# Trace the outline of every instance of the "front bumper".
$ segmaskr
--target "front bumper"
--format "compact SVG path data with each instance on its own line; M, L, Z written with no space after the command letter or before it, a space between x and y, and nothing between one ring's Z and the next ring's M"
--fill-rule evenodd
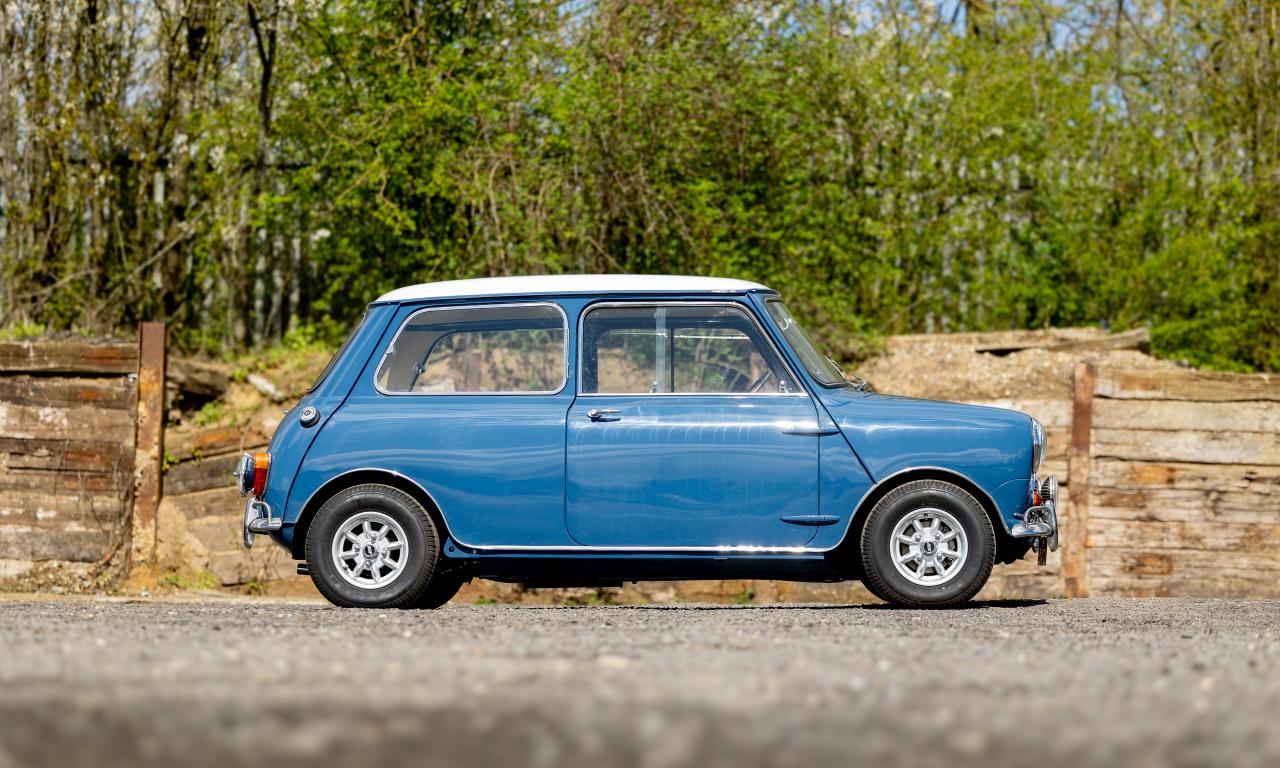
M1059 544L1058 523L1056 510L1059 493L1059 487L1055 477L1050 476L1042 482L1033 477L1030 482L1028 492L1031 505L1017 516L1018 522L1010 529L1010 535L1015 538L1032 538L1032 548L1037 552L1039 565L1045 564L1048 552L1057 550Z

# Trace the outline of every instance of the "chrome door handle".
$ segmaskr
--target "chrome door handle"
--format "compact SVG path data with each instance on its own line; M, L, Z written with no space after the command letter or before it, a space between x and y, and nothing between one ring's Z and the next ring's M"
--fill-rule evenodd
M590 420L598 422L603 421L616 421L620 419L618 409L611 409L593 408L586 413Z

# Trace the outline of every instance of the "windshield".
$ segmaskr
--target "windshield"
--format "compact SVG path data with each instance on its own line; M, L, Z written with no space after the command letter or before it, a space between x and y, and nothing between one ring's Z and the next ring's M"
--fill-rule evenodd
M819 352L809 336L797 322L780 300L772 300L765 303L766 309L804 366L819 383L826 387L846 386L850 385L838 365L828 357Z
M316 390L325 379L340 358L357 335L368 316L366 312L353 329L336 352L330 359L313 384L307 391L308 394Z

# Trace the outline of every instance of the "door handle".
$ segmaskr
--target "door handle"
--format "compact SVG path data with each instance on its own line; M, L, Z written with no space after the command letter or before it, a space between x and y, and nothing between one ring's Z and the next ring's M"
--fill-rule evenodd
M608 421L615 421L619 420L619 410L615 409L593 408L588 411L587 415L590 420L595 422Z

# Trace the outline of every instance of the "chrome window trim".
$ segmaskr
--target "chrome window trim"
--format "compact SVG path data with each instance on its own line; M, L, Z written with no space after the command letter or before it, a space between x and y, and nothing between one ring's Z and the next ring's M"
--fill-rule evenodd
M848 388L854 385L844 378L839 382L828 384L821 380L805 365L799 354L795 352L794 345L790 350L800 362L813 382L824 389L833 390ZM785 311L790 315L790 310L786 308L785 301L779 294L771 297L764 298L761 302L764 307L765 314L769 314L767 304L776 303L782 305ZM815 347L815 351L826 359L831 360L823 352ZM779 327L778 334L786 340L785 332ZM769 315L771 321L777 328L777 320ZM807 336L807 331L802 331ZM812 346L812 338L810 341Z
M540 396L551 396L563 393L568 383L569 347L569 328L566 310L558 303L553 301L519 302L500 301L424 307L413 311L403 320L389 344L385 347L380 360L373 374L373 384L375 391L384 396L395 397L413 396L420 397L441 397ZM425 312L496 308L524 307L552 307L560 314L562 321L562 379L559 387L553 390L437 392L389 391L381 387L378 382L380 373L404 330L415 317Z
M743 302L728 300L707 300L693 301L639 299L632 301L606 301L589 303L580 311L577 326L577 364L575 389L578 397L631 397L706 397L729 398L781 397L811 397L801 378L796 375L787 358L780 351L771 336L764 328L750 305ZM797 388L796 392L748 393L735 392L713 393L665 392L622 393L606 392L583 393L584 327L586 316L596 309L624 307L678 307L693 306L729 307L743 312L765 342L777 361L787 373Z

